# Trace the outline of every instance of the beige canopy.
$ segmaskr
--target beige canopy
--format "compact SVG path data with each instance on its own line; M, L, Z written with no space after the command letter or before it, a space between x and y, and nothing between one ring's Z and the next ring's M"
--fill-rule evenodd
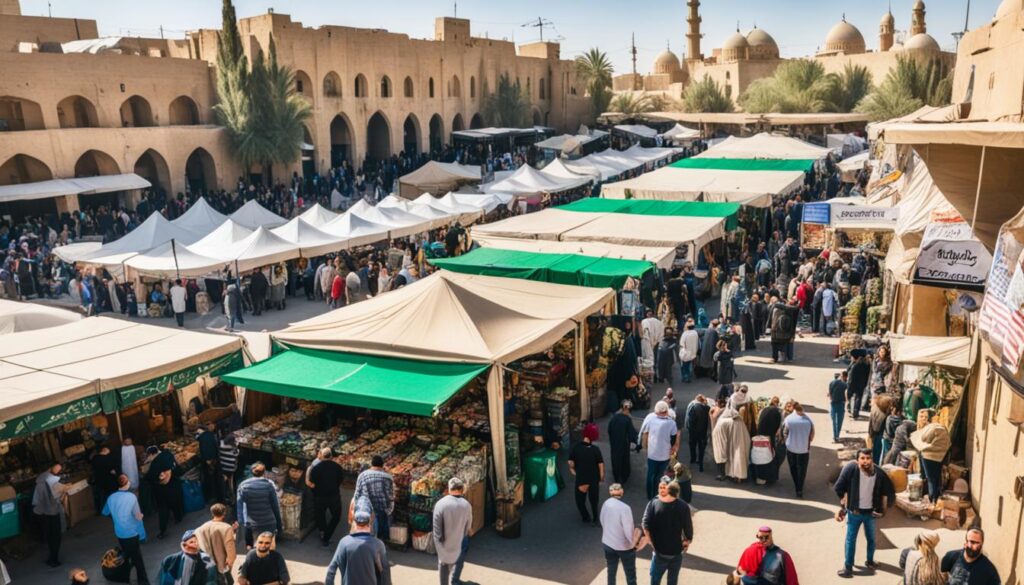
M8 334L0 346L0 424L0 430L15 419L112 391L119 391L132 387L132 396L151 395L166 391L169 383L178 386L191 384L200 373L188 378L189 369L238 352L242 347L242 339L234 336L195 332L104 317L95 317L40 330ZM159 386L144 389L136 386L173 374L182 374L182 380L162 381ZM0 432L8 436L9 429Z
M630 198L687 201L731 202L760 207L770 206L773 194L787 194L802 185L805 173L798 171L742 171L707 169L676 168L668 166L629 180L607 184L602 187L602 197L618 199Z
M615 297L611 288L587 288L524 280L472 275L442 271L400 289L293 325L273 335L276 340L293 346L431 361L493 364L487 381L488 404L497 487L500 492L507 488L504 436L503 365L550 347L567 334L576 331L576 376L584 418L589 414L589 396L585 385L583 327L585 317L596 312Z
M425 192L439 194L454 190L463 185L480 183L481 177L480 168L476 166L431 161L414 171L399 178L400 195L407 198L414 198Z
M83 318L81 314L68 310L39 304L0 299L0 335L47 328L77 321Z
M482 236L475 236L473 240L481 246L510 250L542 253L575 254L597 257L649 261L666 270L671 268L676 255L676 247L650 247L618 245L601 242L573 241L569 242Z
M926 366L936 365L965 370L969 370L972 365L972 338L968 337L894 336L889 337L893 361L905 365L913 365Z

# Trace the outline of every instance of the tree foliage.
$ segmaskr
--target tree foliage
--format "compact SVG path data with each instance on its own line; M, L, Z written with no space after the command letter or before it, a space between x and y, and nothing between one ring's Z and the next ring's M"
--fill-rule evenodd
M625 92L617 95L612 99L608 107L608 111L626 114L637 114L655 111L655 105L653 96L647 94L634 92Z
M495 91L488 94L484 102L482 112L485 119L490 126L517 128L529 126L530 105L529 101L518 80L513 82L508 74L503 74L499 77Z
M740 98L740 103L746 111L754 113L793 113L850 112L871 91L872 77L866 67L847 64L843 72L828 74L820 62L806 59L786 61L777 68L773 76L757 80L751 84Z
M613 67L606 54L595 47L575 59L575 69L577 77L581 80L586 89L586 93L590 96L595 117L606 111L612 99L612 81Z
M847 63L842 73L829 75L829 96L828 100L834 111L844 113L852 112L856 107L873 89L873 78L869 70L864 66Z
M857 110L869 115L872 121L885 120L905 116L925 105L940 106L950 103L952 90L952 70L942 60L935 58L926 60L910 56L902 56L898 58L896 67L890 70L882 84L858 105Z
M735 108L733 102L723 91L720 85L706 74L702 80L691 82L683 93L681 106L683 111L697 113L728 113L733 112Z

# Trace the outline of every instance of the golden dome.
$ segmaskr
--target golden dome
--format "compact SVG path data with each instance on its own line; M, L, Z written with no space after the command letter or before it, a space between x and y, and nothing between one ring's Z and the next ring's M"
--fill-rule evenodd
M886 26L891 27L895 26L895 20L894 16L891 12L887 12L882 18L879 24L884 27Z
M667 49L658 55L654 61L653 70L654 74L669 74L677 72L680 70L680 59L670 50Z
M904 49L909 50L918 50L934 52L940 52L941 49L937 41L930 35L926 33L919 33L906 41L904 45Z
M738 31L736 33L728 38L723 45L722 49L724 50L746 48L749 46L747 38Z
M836 54L840 53L851 54L858 54L866 52L866 44L863 36L857 28L844 20L832 27L827 36L825 42L825 47L821 54Z
M1024 0L1003 0L999 6L996 12L995 18L998 19L1009 16L1016 12L1024 12Z
M749 46L748 53L750 59L778 59L780 55L779 48L773 37L768 33L762 29L756 27L745 36Z

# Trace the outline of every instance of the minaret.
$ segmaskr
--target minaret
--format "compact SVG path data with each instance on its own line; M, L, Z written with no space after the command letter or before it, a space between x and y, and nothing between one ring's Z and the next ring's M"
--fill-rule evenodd
M923 0L917 0L912 11L912 17L910 31L910 37L919 34L927 32L925 17L926 10Z
M689 61L703 61L703 55L700 49L701 36L700 25L702 20L699 14L700 0L688 0L689 14L687 20L689 27L689 31L686 36L688 43L688 48L686 58Z
M883 17L880 24L880 52L886 52L891 50L894 44L895 26L895 20L890 7L890 10Z

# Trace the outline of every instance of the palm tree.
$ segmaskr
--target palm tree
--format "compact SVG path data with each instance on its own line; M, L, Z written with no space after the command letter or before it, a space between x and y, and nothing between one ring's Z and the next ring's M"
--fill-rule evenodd
M787 113L822 112L832 108L828 100L830 89L830 82L820 62L803 59L796 59L784 63L778 67L772 77L760 79L751 84L739 100L746 111L756 113L770 112Z
M305 122L313 115L309 101L297 92L294 73L289 67L281 66L277 60L275 43L272 36L269 44L271 57L267 70L271 109L268 117L271 146L268 160L283 165L289 165L300 159L301 154L301 145L304 140Z
M519 81L512 82L508 74L502 74L499 78L495 91L487 95L483 107L483 115L488 124L495 127L507 127L516 128L528 126L530 107L529 102L523 90Z
M897 61L897 65L889 71L883 83L857 106L858 111L867 113L873 121L890 119L906 115L925 105L938 106L948 104L951 98L952 82L952 70L939 59L924 59L900 56Z
M585 86L587 94L590 95L595 117L605 112L612 98L611 92L613 67L606 54L595 47L575 59L575 67L576 75Z
M867 114L871 121L889 120L907 115L921 108L924 104L920 99L913 97L909 88L896 84L884 83L878 89L870 94L858 104L857 111Z
M650 112L655 110L653 96L641 93L629 92L617 94L611 101L608 107L608 111L626 114L637 114Z
M701 113L727 113L735 111L734 105L729 97L725 95L718 83L705 74L701 81L691 82L682 95L682 110L686 112Z
M850 112L873 90L873 77L866 67L848 63L841 74L832 73L828 76L829 82L829 101L835 111L845 113Z

